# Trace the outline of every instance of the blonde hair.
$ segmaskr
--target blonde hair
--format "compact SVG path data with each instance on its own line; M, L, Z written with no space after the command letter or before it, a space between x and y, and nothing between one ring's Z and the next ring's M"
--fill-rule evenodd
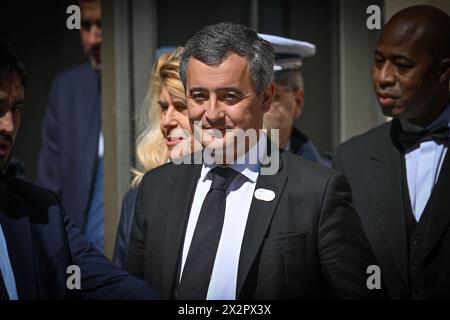
M143 131L138 137L136 143L136 150L137 168L131 169L134 176L132 183L133 187L137 186L146 172L167 162L168 158L168 149L164 141L164 137L160 130L161 108L158 102L163 85L166 88L170 95L178 99L185 101L185 97L184 88L179 75L179 69L180 59L183 49L182 47L178 47L174 52L161 55L153 66L149 89L145 98L141 118Z

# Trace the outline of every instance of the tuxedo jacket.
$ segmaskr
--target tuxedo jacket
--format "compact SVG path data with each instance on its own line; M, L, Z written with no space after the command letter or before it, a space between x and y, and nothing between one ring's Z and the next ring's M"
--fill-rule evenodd
M450 152L448 152L441 169L439 177L422 216L427 212L428 216L425 239L409 244L413 239L408 240L408 231L405 215L409 213L409 197L405 175L404 156L398 143L397 137L401 127L398 119L375 128L360 136L356 137L341 145L337 148L333 156L333 166L345 174L351 185L353 196L353 205L360 216L364 230L380 265L382 275L389 297L393 299L406 299L411 289L409 271L411 267L408 263L408 253L415 245L421 252L421 258L413 268L417 270L424 282L422 298L450 298L450 292L450 178ZM404 196L408 194L406 202Z
M57 75L52 83L47 106L42 125L42 144L38 161L37 184L57 194L68 214L75 223L77 227L84 231L86 217L93 189L98 163L99 138L101 129L100 73L92 69L88 62L71 68Z
M115 266L89 243L85 239L73 222L63 211L56 197L51 193L37 186L16 178L0 174L0 221L6 241L9 256L18 294L19 300L51 299L148 299L157 297L156 292L145 282L129 275L124 271ZM68 290L66 282L69 276L66 272L69 265L76 265L80 267L81 289Z
M288 152L280 151L280 167L275 175L259 175L255 190L262 188L274 191L275 198L268 202L253 197L241 248L238 270L236 295L237 299L304 299L327 298L371 298L378 295L377 290L367 290L366 281L368 276L366 272L367 267L376 263L357 216L350 203L351 197L349 185L343 175ZM178 268L183 247L185 231L202 165L177 164L169 163L147 172L140 184L136 204L128 261L128 271L133 274L150 282L164 299L173 299L174 288L178 283Z

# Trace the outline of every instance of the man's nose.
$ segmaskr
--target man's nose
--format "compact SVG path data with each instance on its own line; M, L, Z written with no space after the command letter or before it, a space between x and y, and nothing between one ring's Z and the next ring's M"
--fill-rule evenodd
M94 45L100 43L102 38L101 35L101 28L95 24L93 24L89 30L88 35L88 39L89 43Z
M385 87L394 85L395 83L395 77L393 69L392 64L388 63L384 63L380 69L378 69L376 80L379 84L381 87Z
M216 97L211 97L205 107L205 115L209 122L214 122L219 120L223 118L224 117L224 113L221 107L220 107Z
M9 110L1 116L0 121L0 132L8 133L9 134L13 132L14 128L14 121L12 112Z

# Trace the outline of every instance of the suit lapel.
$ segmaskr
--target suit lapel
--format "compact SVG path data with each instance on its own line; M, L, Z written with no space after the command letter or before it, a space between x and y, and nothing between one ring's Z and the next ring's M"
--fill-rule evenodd
M391 136L380 141L378 145L372 146L370 156L364 159L366 163L365 168L366 186L371 192L373 201L372 203L378 212L374 215L374 220L382 231L390 250L401 278L406 286L407 282L407 235L404 215L403 200L402 166L401 168L402 155L399 150L392 142L392 135L395 135L398 129L396 123L392 121L391 130Z
M167 205L168 205L165 235L163 251L163 275L164 279L163 284L163 289L161 294L163 298L171 298L174 286L174 281L176 277L178 264L181 253L185 230L187 223L192 203L196 188L195 187L201 171L202 165L182 165L174 183L172 192Z
M35 264L33 250L33 245L31 237L31 230L27 212L22 199L15 194L8 191L6 186L2 180L1 185L2 190L0 190L2 198L6 195L6 199L2 199L2 205L0 209L0 223L2 227L7 244L8 253L15 280L18 296L20 300L32 300L37 299L37 285L35 271Z
M287 178L282 172L282 160L280 156L280 171L275 175L259 175L255 188L255 191L261 188L271 190L275 193L275 198L271 201L265 201L257 199L253 197L245 230L243 241L241 248L238 271L236 297L239 297L248 274L258 254L272 220L274 213L287 180Z
M427 227L427 236L425 240L425 247L424 258L434 247L447 229L450 221L450 202L448 199L448 193L450 189L450 152L447 150L446 156L437 182L433 189L432 193L424 211L424 212L429 211L430 217L429 225Z

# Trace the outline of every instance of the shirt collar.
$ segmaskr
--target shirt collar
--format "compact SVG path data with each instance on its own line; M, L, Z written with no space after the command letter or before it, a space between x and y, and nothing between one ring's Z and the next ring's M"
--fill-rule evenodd
M253 146L250 149L247 153L243 155L239 158L232 164L227 166L238 172L244 176L249 180L253 182L257 180L261 166L261 160L265 156L266 152L267 144L267 138L266 133L262 132L257 143ZM200 177L200 181L205 181L210 171L218 165L216 164L207 164L203 161L202 169ZM258 163L252 164L246 163L245 159L253 159L256 158Z

